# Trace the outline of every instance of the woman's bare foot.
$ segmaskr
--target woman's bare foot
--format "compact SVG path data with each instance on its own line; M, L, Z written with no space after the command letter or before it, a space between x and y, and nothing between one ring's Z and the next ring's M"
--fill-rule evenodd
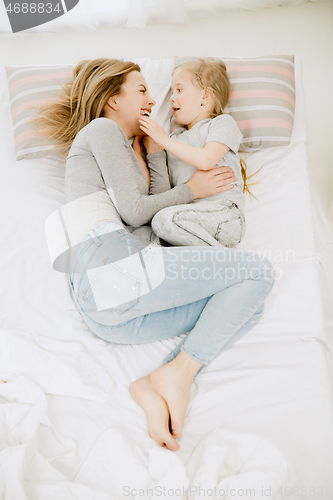
M133 398L144 410L146 413L148 421L148 427L150 436L159 444L168 448L172 451L176 451L180 448L179 444L170 433L169 428L169 409L167 404L163 397L153 388L149 375L133 382L130 387L130 391Z
M202 365L197 361L182 352L180 352L176 358L167 364L165 364L153 372L150 376L152 386L164 399L169 407L171 423L171 431L173 436L177 438L179 437L184 425L187 408L190 400L190 389L194 376Z

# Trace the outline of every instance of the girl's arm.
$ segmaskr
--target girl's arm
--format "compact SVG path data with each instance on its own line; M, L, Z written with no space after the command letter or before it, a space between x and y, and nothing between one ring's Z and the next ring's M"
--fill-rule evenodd
M141 126L140 128L158 144L170 153L186 163L200 170L209 170L214 167L223 156L229 151L229 147L219 142L208 142L203 149L201 148L185 145L169 137L161 126L156 122L150 118L142 116L140 120Z
M86 136L87 145L99 168L107 190L121 218L126 224L136 227L146 224L161 208L189 203L195 199L208 197L216 193L230 189L230 180L225 179L231 176L222 168L204 172L197 171L186 184L182 184L173 188L166 192L153 195L148 195L148 187L142 179L139 167L135 165L137 160L134 152L122 129L113 121L106 118L99 118L92 121Z

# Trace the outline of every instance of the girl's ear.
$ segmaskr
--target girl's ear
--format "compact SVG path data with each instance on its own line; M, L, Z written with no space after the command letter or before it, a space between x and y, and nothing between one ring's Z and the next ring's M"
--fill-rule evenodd
M116 101L114 97L115 96L111 96L108 100L107 103L113 110L117 110L118 108L117 102Z
M214 97L213 89L209 87L206 88L203 95L203 104L208 104Z

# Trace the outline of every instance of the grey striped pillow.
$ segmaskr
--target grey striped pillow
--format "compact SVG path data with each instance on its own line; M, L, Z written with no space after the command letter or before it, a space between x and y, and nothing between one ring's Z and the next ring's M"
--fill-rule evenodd
M243 135L240 149L244 151L264 147L289 144L291 137L293 125L295 101L294 56L283 56L277 56L250 58L222 58L226 63L231 81L231 95L225 111L234 117ZM74 66L70 65L60 66L16 67L6 67L8 82L10 104L14 131L16 159L31 159L49 156L57 156L57 152L48 137L37 134L35 125L30 121L39 106L48 101L52 102L61 98L56 93L61 92L62 86L72 79ZM176 64L195 57L177 58Z
M251 58L238 58L220 57L226 64L231 83L231 90L230 97L224 112L232 115L243 135L239 151L245 151L253 149L275 146L288 145L290 142L293 128L296 94L295 89L294 66L294 55L276 55ZM198 59L198 57L175 58L175 67L185 61Z
M10 105L14 130L15 150L17 160L39 158L47 156L57 156L57 150L54 150L54 146L47 137L37 133L35 124L30 121L35 114L38 107L45 103L60 100L60 97L56 94L62 91L62 86L68 82L73 78L73 66L69 66L17 67L5 67L6 71L8 83Z

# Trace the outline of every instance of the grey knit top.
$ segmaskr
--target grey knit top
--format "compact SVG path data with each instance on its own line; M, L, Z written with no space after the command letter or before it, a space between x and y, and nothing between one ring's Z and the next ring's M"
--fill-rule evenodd
M97 118L84 127L77 135L73 143L67 158L65 178L65 188L66 204L62 211L65 217L69 237L72 245L79 243L90 230L103 222L112 221L136 227L147 224L156 213L163 208L170 206L189 203L194 199L193 192L188 185L182 184L171 189L167 168L165 151L155 152L147 155L147 162L150 170L151 184L149 188L144 174L129 141L120 126L112 120L105 118Z

